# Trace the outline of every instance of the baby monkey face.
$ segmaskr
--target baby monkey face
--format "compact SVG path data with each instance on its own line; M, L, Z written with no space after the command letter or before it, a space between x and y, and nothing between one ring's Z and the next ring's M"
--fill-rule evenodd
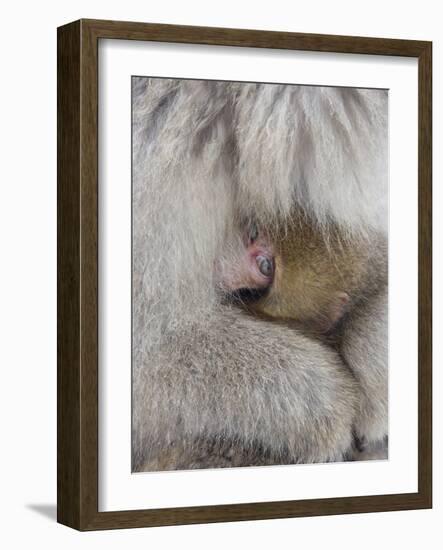
M257 226L253 225L252 227L244 231L240 241L235 243L228 251L220 261L218 267L218 274L220 281L220 285L224 292L231 294L243 289L258 290L266 290L272 285L275 270L274 251L271 241L267 235L263 232L259 234Z
M271 234L253 224L245 233L240 253L234 263L228 262L223 271L222 284L224 291L236 297L240 296L242 304L250 311L281 319L287 319L299 322L307 329L323 333L331 331L348 310L350 302L350 291L355 275L352 271L353 265L358 270L354 262L346 262L346 250L341 243L327 242L309 226L301 224L296 227Z

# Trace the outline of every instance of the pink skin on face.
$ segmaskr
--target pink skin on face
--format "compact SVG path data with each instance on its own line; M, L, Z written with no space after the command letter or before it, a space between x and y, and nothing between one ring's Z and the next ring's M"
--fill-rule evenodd
M274 275L274 258L271 246L265 237L261 236L254 240L245 238L246 242L244 252L235 264L226 268L222 269L221 286L227 291L235 291L243 288L258 289L269 287L272 283Z

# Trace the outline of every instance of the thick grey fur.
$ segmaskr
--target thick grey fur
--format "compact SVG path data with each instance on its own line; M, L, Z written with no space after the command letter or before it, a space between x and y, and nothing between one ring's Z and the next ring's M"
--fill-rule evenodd
M364 296L364 306L349 315L340 352L281 323L254 318L234 306L224 305L216 280L214 267L222 255L231 256L240 239L240 224L246 219L256 218L268 226L286 221L295 207L304 211L326 236L331 223L340 227L344 239L355 236L371 245L371 234L387 234L387 95L386 91L137 78L133 82L133 470L140 471L346 460L354 451L354 435L369 445L386 448L387 422L387 301Z

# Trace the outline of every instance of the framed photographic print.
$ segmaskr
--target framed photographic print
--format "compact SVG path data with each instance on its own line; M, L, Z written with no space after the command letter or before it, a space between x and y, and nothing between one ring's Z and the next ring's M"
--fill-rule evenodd
M428 508L432 506L431 389L431 42L83 20L58 28L58 522L82 530L105 529Z

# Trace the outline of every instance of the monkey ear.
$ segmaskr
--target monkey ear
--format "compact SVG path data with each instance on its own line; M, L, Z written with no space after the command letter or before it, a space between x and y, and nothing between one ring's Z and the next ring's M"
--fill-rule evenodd
M334 293L332 298L328 306L327 311L325 317L325 326L321 328L323 328L323 332L328 332L334 328L337 323L341 320L348 310L350 305L350 296L345 292L340 291L335 293Z

